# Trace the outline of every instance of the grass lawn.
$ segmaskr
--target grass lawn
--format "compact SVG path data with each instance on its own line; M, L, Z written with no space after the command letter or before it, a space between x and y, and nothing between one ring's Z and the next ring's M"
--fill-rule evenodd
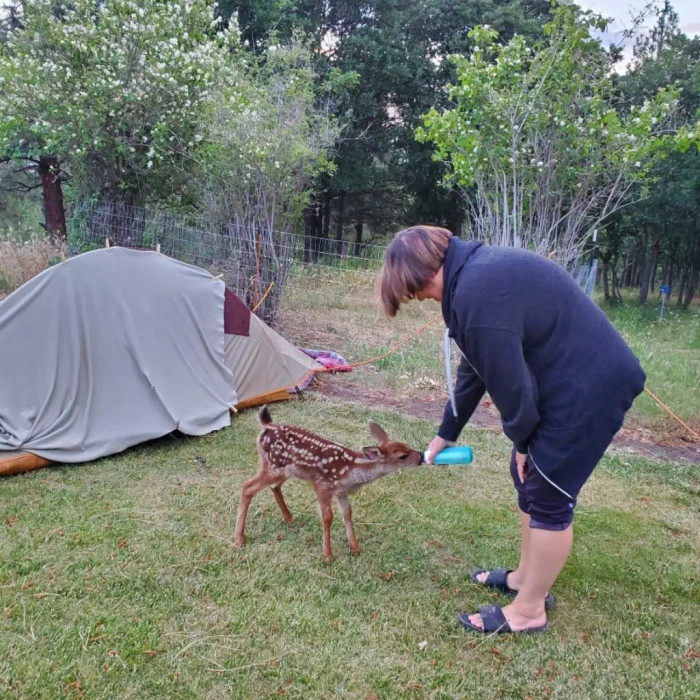
M475 447L476 461L469 467L421 467L371 484L354 497L354 517L362 555L350 556L340 517L333 524L334 561L326 565L321 553L321 526L312 489L299 482L288 482L285 492L296 522L284 525L270 493L261 493L250 508L245 549L233 550L231 541L241 482L255 472L256 412L251 410L235 416L232 427L199 439L167 438L91 464L52 468L0 481L0 696L8 698L261 698L282 695L305 698L696 698L700 696L698 572L700 519L697 467L652 462L620 453L608 455L581 495L574 552L555 589L559 608L550 613L551 633L532 637L477 637L460 629L455 615L492 601L492 595L469 582L468 571L478 566L515 565L518 549L514 500L507 470L508 442L495 432L468 429L462 437ZM366 419L375 418L393 436L423 447L434 433L430 423L333 402L310 391L307 400L271 406L276 421L301 424L354 447L370 443Z
M289 481L284 492L297 521L285 525L269 492L258 495L249 511L246 548L234 551L231 544L241 484L256 471L256 411L235 415L232 427L199 439L169 437L90 464L56 467L0 481L0 698L262 698L281 695L303 698L700 698L700 469L696 466L647 460L612 449L582 493L577 511L574 552L555 588L559 608L550 613L550 633L531 637L478 637L459 628L456 614L504 599L470 583L468 573L476 567L515 566L518 554L517 516L508 470L509 442L495 431L467 429L461 439L475 447L476 462L467 467L421 467L371 484L353 498L354 518L362 556L350 556L340 516L333 523L334 562L326 565L321 552L321 525L313 492L308 485ZM286 337L302 346L336 350L355 363L385 353L440 313L436 303L412 304L392 322L376 312L373 272L312 270L289 281L279 327ZM700 428L700 315L697 304L684 314L671 309L660 322L655 300L644 308L631 304L605 309L646 367L649 387L696 429ZM336 401L310 391L306 400L271 406L275 420L301 425L356 448L371 442L366 422L373 417L393 436L423 449L434 434L435 424ZM345 379L399 397L445 397L442 345L443 327L440 320L392 354ZM649 397L641 396L632 410L632 422L654 433L678 430Z
M606 307L605 311L639 358L648 375L648 386L683 419L694 423L696 431L700 432L700 305L695 304L687 311L679 310L675 305L666 309L663 320L659 318L658 300L654 300L642 308L635 303ZM642 422L673 427L649 396L645 395L635 402L635 414Z

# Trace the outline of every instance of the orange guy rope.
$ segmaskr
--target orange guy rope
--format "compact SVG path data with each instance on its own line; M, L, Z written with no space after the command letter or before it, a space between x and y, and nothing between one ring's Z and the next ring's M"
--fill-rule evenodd
M678 416L660 399L649 389L645 386L644 390L680 424L691 434L700 442L700 434L699 434L691 428Z

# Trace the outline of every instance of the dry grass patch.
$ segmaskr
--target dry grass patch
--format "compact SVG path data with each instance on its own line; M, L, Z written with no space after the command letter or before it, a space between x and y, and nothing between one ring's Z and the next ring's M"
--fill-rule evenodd
M60 257L61 249L47 240L34 238L23 241L8 238L0 240L0 297L10 293L57 261Z

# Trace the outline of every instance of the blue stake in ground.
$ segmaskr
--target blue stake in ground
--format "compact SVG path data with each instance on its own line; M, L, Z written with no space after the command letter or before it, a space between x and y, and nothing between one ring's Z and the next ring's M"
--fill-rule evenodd
M670 295L671 289L670 285L666 284L660 287L661 299L660 315L660 319L663 319L665 302L668 296Z

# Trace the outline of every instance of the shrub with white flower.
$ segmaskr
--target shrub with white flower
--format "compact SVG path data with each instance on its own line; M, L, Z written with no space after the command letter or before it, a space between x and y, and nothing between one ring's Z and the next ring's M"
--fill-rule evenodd
M70 174L77 193L124 199L133 202L163 198L180 192L188 185L183 164L193 159L201 141L202 120L223 66L239 62L238 37L235 25L219 33L213 5L209 0L112 0L100 4L90 0L72 0L59 6L52 0L24 0L22 26L10 32L5 43L0 46L0 153L11 157L56 154Z
M498 33L487 27L477 27L470 33L476 45L470 57L454 56L458 81L447 88L454 107L443 112L432 110L424 116L424 127L417 131L418 140L436 145L435 159L446 161L450 167L449 184L457 184L470 193L469 202L475 235L494 243L531 248L569 265L579 256L590 234L610 215L629 203L635 185L647 178L655 158L668 146L669 137L663 135L662 126L676 105L678 93L671 89L660 91L655 99L626 115L614 108L611 65L599 42L591 37L591 30L606 26L600 17L568 4L556 8L553 21L545 27L545 40L532 47L517 35L505 44L498 43Z
M332 169L330 154L339 136L339 126L332 114L331 104L318 94L323 90L332 91L332 84L320 85L312 67L312 54L299 36L283 47L273 44L259 63L252 58L245 84L233 79L222 79L214 90L211 111L206 120L206 140L209 144L205 158L200 159L196 179L200 197L212 218L268 231L293 229L300 220L315 177Z

